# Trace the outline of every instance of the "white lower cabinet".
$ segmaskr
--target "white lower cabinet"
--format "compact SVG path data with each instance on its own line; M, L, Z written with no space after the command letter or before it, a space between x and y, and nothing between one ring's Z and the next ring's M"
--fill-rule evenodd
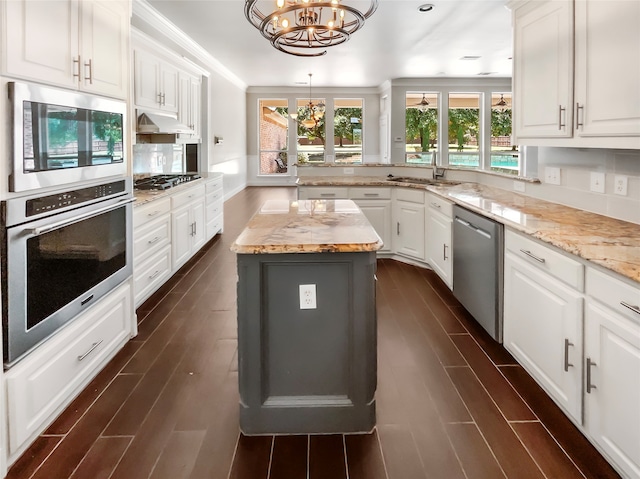
M431 267L447 285L451 289L453 286L452 251L452 203L442 199L432 194L427 194L426 225L426 261Z
M423 261L425 260L425 219L424 192L419 190L403 189L397 189L396 191L393 215L393 248L396 253Z
M171 199L172 203L172 265L174 271L184 264L205 242L205 186L202 185L197 187L191 188L186 192L174 195Z
M130 282L126 282L96 304L5 373L5 380L8 416L8 438L10 463L18 457L33 439L44 430L129 339L133 314Z
M209 182L205 185L206 191L205 205L206 207L206 240L210 239L218 233L222 231L223 227L223 202L224 198L223 193L223 189L222 176Z
M582 323L583 295L567 286L535 265L529 264L508 248L505 255L504 294L504 321L503 338L504 346L560 406L580 424L582 421L582 382Z
M391 252L392 243L391 228L391 192L390 188L378 187L353 187L349 189L349 198L353 200L360 208L371 224L383 242L383 247L379 250L382 254Z
M589 269L587 273L587 300L585 320L585 344L584 348L585 380L585 425L586 431L603 453L615 463L624 476L631 478L640 478L640 288L634 288L623 282L597 271Z

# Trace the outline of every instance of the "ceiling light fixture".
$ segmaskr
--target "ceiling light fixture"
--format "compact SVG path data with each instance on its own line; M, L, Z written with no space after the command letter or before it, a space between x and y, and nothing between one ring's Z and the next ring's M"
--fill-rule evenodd
M500 99L495 105L492 106L497 107L503 108L507 106L508 106L508 104L506 100L504 98L502 93Z
M428 107L430 104L428 100L426 99L426 95L427 94L423 93L422 100L418 103L416 105L421 112L423 112L428 109Z
M314 104L312 100L312 92L311 85L312 73L309 73L309 102L296 113L290 114L290 117L303 126L308 129L316 128L323 117L325 112L325 104L321 102Z
M352 33L362 28L366 20L376 11L379 0L370 0L370 8L364 13L349 5L345 4L345 0L275 0L275 10L267 14L261 12L257 7L258 0L245 0L245 15L248 21L261 32L264 37L269 40L273 47L285 53L303 57L314 57L326 54L326 48L346 42ZM324 9L327 15L322 15Z

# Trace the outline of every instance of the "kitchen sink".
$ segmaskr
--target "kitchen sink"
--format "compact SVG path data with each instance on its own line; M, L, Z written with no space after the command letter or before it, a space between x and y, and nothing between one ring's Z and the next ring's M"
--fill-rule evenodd
M440 186L453 186L461 184L463 182L441 179L420 178L408 177L388 177L387 181L398 183L403 183L420 184Z

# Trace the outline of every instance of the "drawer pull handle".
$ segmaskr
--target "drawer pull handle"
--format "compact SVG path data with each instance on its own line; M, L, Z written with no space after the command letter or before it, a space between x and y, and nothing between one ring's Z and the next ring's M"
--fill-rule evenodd
M563 112L566 112L566 108L563 108L562 105L559 105L559 123L558 121L559 130L562 130L566 125L566 123L563 123L562 120Z
M448 259L447 254L447 250L448 246L447 244L443 244L443 260L447 261L446 260Z
M150 245L155 243L159 241L161 237L157 236L151 240L148 241L148 245L149 243Z
M80 79L80 56L78 56L76 60L75 56L73 59L73 71L74 69L73 77L77 77L79 81ZM77 65L77 71L76 69L76 64Z
M157 269L154 273L149 276L149 279L152 280L156 278L160 273L159 269L158 271Z
M441 208L441 205L437 203L433 202L430 203L431 205L432 206L439 209Z
M568 373L569 367L573 367L574 365L569 362L569 347L571 347L575 345L569 341L569 340L565 338L564 343L564 371Z
M320 196L323 197L334 197L337 195L334 193L321 193Z
M367 197L379 197L379 194L377 193L364 193L364 196Z
M397 235L400 235L400 224L401 223L397 222Z
M581 117L580 113L582 112L584 116L584 105L580 105L579 103L576 103L576 129L579 129L584 126L583 122L581 122L580 117Z
M597 366L597 364L590 359L592 358L587 357L586 360L586 392L590 394L592 390L593 389L597 389L597 387L591 383L591 367L593 366Z
M528 250L520 249L521 252L538 262L543 264L547 261L543 258L539 257L535 255L529 251Z
M88 64L86 61L84 65L85 67L85 71L88 66L88 68L89 74L87 78L86 74L85 72L85 77L84 79L89 81L89 84L93 84L93 72L92 59L89 59Z
M620 304L624 307L629 309L637 314L640 314L640 306L634 305L629 304L624 301L621 301Z
M101 341L95 342L93 343L89 349L89 350L82 354L77 357L78 361L82 361L84 359L96 349L103 341L104 340L99 340Z
M149 212L147 216L149 217L153 217L159 214L160 214L161 211L160 210L156 210L156 211L150 213Z

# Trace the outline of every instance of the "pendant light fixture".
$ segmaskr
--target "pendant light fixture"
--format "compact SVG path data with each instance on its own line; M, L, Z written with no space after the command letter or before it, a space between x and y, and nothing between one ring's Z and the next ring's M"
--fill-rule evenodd
M508 104L504 98L502 93L500 99L495 105L492 106L497 107L503 108L507 106L508 106Z
M312 73L309 73L309 102L301 110L300 114L296 113L289 116L307 129L312 129L318 126L320 120L324 117L325 109L325 104L321 102L314 104L312 100L312 87L311 83L312 77Z
M352 6L348 5L347 0L277 0L261 1L262 5L275 1L275 9L269 13L263 13L257 6L259 0L245 0L245 15L248 21L261 32L264 37L269 40L273 47L283 52L297 56L308 57L320 56L326 54L326 48L346 42L352 34L364 26L365 20L371 16L377 8L379 0L370 0L370 8L364 13Z
M416 105L421 112L423 112L427 110L429 105L430 105L429 101L426 99L426 95L427 94L423 93L422 100L418 103Z

